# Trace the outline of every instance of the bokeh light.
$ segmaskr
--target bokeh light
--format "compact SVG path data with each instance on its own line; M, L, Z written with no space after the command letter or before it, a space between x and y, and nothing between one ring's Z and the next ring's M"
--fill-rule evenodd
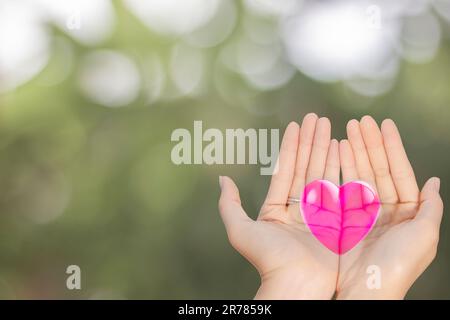
M146 1L134 0L126 0L125 2L129 9L134 13L147 25L154 31L166 34L180 35L194 31L207 23L214 15L219 5L220 0L187 0L183 1L171 0L150 0Z
M195 48L190 47L184 44L179 44L172 49L170 63L170 72L172 80L179 92L183 95L196 95L201 91L205 70L205 60L202 52Z
M135 100L140 90L141 85L139 72L133 61L122 54L111 51L97 51L90 54L84 58L83 64L80 70L79 79L79 85L84 94L95 102L110 107L119 107L128 105Z
M0 92L15 88L17 86L29 80L44 68L49 58L49 53L50 37L41 21L41 17L37 15L33 7L22 1L5 0L0 2Z
M309 76L322 81L336 81L360 76L373 77L375 71L382 67L394 52L398 31L398 24L394 22L376 21L379 17L369 17L366 10L368 6L362 3L357 5L354 1L339 1L331 3L324 3L320 2L311 4L298 15L287 20L283 27L283 32L289 57L293 64Z
M87 0L69 1L47 0L31 0L36 7L35 10L39 10L46 20L53 23L73 37L82 43L88 45L94 45L105 41L111 34L113 30L115 17L114 11L111 2L107 0Z

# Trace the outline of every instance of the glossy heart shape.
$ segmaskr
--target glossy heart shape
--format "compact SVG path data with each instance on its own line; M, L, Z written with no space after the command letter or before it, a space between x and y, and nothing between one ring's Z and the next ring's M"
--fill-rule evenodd
M329 181L323 180L316 180L306 186L301 201L301 212L304 221L308 226L313 235L325 246L335 253L341 255L346 253L358 244L369 233L376 221L380 207L379 199L376 193L368 184L358 181L353 181L345 184L339 187Z

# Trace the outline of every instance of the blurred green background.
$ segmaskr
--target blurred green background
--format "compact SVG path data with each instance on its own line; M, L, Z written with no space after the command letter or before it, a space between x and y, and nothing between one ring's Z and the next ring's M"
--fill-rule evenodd
M348 120L370 114L378 121L390 117L398 124L420 185L430 176L441 177L441 191L445 206L449 206L450 190L450 4L446 1L415 1L415 12L410 1L399 1L404 7L391 9L384 1L378 1L382 18L387 11L390 20L397 19L393 32L381 25L382 30L396 35L386 45L390 60L396 66L382 74L352 64L358 57L349 60L333 57L333 50L324 51L325 58L318 57L317 66L329 70L341 65L334 73L324 74L295 60L298 52L287 42L291 37L303 43L294 26L285 23L293 12L313 15L316 11L310 1L232 1L166 1L90 1L73 2L0 0L0 298L110 298L143 299L252 298L260 283L255 269L229 245L217 208L219 175L230 175L239 186L244 207L251 216L256 217L271 178L260 174L260 165L174 165L170 159L172 130L185 127L192 132L194 120L202 120L204 128L279 128L282 132L289 121L300 120L306 113L315 112L332 120L333 137L345 138L345 125ZM410 290L407 298L450 299L450 223L445 211L437 258ZM82 273L82 290L69 291L66 287L66 267L73 264L80 265ZM358 55L373 43L369 42L357 48ZM349 48L361 40L357 33ZM336 12L331 2L321 3ZM335 1L340 5L352 2Z

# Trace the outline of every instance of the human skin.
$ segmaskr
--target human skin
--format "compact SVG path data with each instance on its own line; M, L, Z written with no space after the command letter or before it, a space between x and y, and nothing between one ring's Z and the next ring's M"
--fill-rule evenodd
M443 204L439 194L440 181L437 177L429 179L420 192L411 164L407 156L396 125L392 120L384 120L380 129L373 118L366 116L359 121L351 120L347 126L348 140L340 141L340 158L343 181L361 180L370 184L378 193L382 204L378 219L371 233L352 250L340 257L337 287L337 299L403 299L410 287L429 265L436 256L440 225L443 212ZM381 287L377 289L369 289L366 283L368 277L367 268L372 265L380 269Z
M316 240L302 220L299 210L299 204L286 205L289 196L299 198L306 184L317 179L325 179L339 183L339 173L338 141L330 139L331 125L327 118L319 118L314 114L307 114L301 126L291 121L286 130L280 147L278 171L273 175L267 196L256 221L250 219L242 207L237 187L229 177L219 177L222 192L219 202L219 209L226 228L229 240L233 247L255 266L261 276L261 284L255 299L330 299L335 292L339 258Z
M348 139L339 142L330 139L331 124L327 118L317 119L316 114L307 114L300 128L297 123L290 123L285 132L280 151L278 172L273 175L267 196L256 221L250 219L241 206L238 189L229 177L219 177L222 192L219 202L219 208L231 244L256 267L261 277L261 284L255 299L331 299L336 292L336 299L402 299L417 278L432 261L436 253L443 207L439 192L439 179L431 177L420 192L396 126L391 120L384 120L381 132L374 120L366 115L360 122L351 120L347 127ZM339 185L339 171L342 170L343 182L361 180L370 184L378 193L383 204L376 224L370 234L350 252L339 256L328 250L314 238L302 219L298 205L286 205L288 196L299 198L306 184L317 179L325 179ZM367 267L376 265L381 272L381 289L370 290L366 284L368 276Z

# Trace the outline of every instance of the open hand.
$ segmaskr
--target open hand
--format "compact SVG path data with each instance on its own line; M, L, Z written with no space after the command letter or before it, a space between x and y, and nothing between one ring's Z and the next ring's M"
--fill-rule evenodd
M365 116L360 122L353 120L349 122L347 128L348 140L330 140L331 125L328 119L309 114L305 117L301 126L292 121L287 128L282 142L279 159L279 171L273 176L267 196L256 221L250 219L241 206L238 189L229 177L220 177L222 191L219 207L231 244L256 267L261 276L261 286L255 298L270 299L330 299L337 291L337 299L402 299L415 280L435 258L443 209L442 201L439 195L439 178L430 178L420 192L396 126L391 120L384 120L380 129L371 117ZM341 169L343 183L356 180L367 182L377 191L382 205L377 222L366 238L350 251L340 256L325 248L311 233L302 219L298 204L286 205L288 197L301 198L305 184L318 179L326 179L338 185ZM377 289L369 288L367 269L373 266L380 270L381 286Z
M340 141L340 159L343 181L361 180L370 184L378 193L382 205L377 222L366 238L350 251L340 257L337 290L337 298L368 299L402 299L414 282L432 261L436 255L443 204L439 194L439 178L430 178L420 192L417 184L414 173L405 151L397 128L392 120L384 120L380 130L373 118L365 115L360 122L353 120L348 123L347 128L348 140ZM380 272L381 284L379 289L370 288L366 283L368 278L367 269L373 265Z
M222 192L219 203L220 212L231 244L256 267L261 277L261 286L255 298L266 299L330 299L335 292L339 257L316 240L302 220L299 209L299 204L287 205L288 196L300 198L305 184L318 179L325 179L339 183L339 165L338 144L336 140L330 141L331 124L327 118L319 118L313 114L307 114L300 128L296 122L291 122L286 129L280 149L278 171L273 175L267 196L256 221L250 219L242 207L237 187L229 177L220 177Z

